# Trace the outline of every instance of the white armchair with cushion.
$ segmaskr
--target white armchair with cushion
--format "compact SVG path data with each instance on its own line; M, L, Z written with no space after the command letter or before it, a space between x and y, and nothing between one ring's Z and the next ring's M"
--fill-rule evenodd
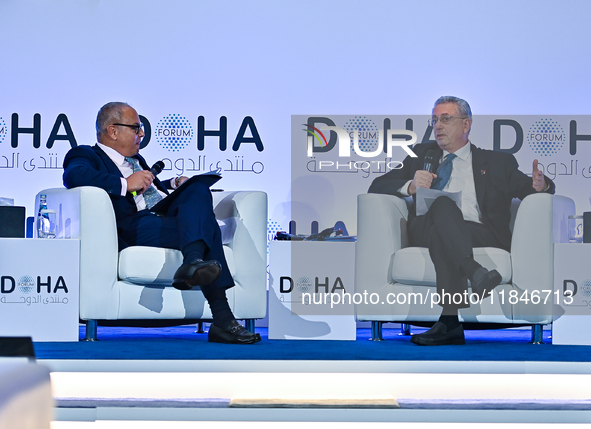
M543 325L552 323L557 309L554 305L552 297L541 291L553 291L553 255L554 243L567 241L567 217L575 212L574 202L570 198L545 194L533 194L521 201L513 200L511 225L512 237L511 252L495 248L474 248L474 259L488 269L497 269L502 277L502 283L493 291L493 295L460 311L460 321L467 323L488 323L506 325L532 325L532 342L541 342ZM434 267L427 248L408 247L407 224L408 214L407 201L391 195L365 194L358 197L358 227L357 231L355 292L377 293L380 301L373 305L369 300L356 306L357 320L372 322L372 337L378 341L382 336L381 327L384 322L398 322L406 325L436 322L441 312L441 306L431 304L430 297L437 292ZM539 294L541 302L533 306L531 299Z
M86 340L96 339L97 322L101 320L161 320L182 321L211 320L211 311L199 287L184 292L171 287L173 276L183 259L180 251L171 249L139 246L128 247L119 253L114 210L106 192L97 187L81 187L72 189L45 189L36 196L37 207L40 194L47 194L47 208L57 210L58 238L80 239L80 319L86 321ZM267 217L267 194L259 191L242 191L238 192L213 192L215 217L224 223L222 227L225 256L236 285L227 291L228 302L236 318L245 320L247 329L254 331L254 319L264 318L266 313Z

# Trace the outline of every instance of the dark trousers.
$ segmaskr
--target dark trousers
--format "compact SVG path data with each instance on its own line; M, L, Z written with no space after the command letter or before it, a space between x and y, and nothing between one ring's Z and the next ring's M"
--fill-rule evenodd
M208 247L204 255L204 260L217 260L222 266L222 273L213 286L226 288L233 287L234 283L225 258L221 238L221 232L214 214L212 197L209 187L205 183L195 182L186 187L171 204L166 213L162 215L157 215L147 210L142 210L135 215L130 225L124 230L119 230L119 235L128 245L133 245L168 248L182 250L187 245L198 240L203 240Z
M437 288L440 298L445 293L453 294L458 293L463 294L467 289L467 278L461 267L461 263L464 259L473 256L473 247L502 247L490 229L482 224L464 220L462 213L455 203L449 197L438 197L425 215L415 217L409 224L409 238L412 247L427 247L431 258L435 267ZM470 305L463 300L455 306L462 309Z

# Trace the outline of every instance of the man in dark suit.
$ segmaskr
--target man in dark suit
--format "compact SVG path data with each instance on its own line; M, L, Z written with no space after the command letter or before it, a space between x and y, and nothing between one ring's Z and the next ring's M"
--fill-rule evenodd
M152 206L186 181L186 176L162 182L153 175L144 159L138 154L144 131L137 112L126 103L114 102L101 107L97 117L96 126L98 143L94 146L80 146L70 149L64 160L64 185L68 188L83 186L94 186L104 189L110 197L115 211L120 249L135 245L171 248L182 250L184 261L174 275L173 286L183 291L196 286L200 287L212 310L213 320L208 336L209 341L227 343L251 344L260 341L260 335L248 332L236 321L227 302L225 290L234 286L223 252L220 229L214 216L211 192L206 184L199 182L190 183L171 203L164 213L155 214L150 210Z
M402 167L375 179L369 189L370 193L392 194L401 197L412 196L416 202L417 188L432 188L450 192L462 191L462 202L461 209L449 198L444 196L437 198L424 215L416 216L414 206L409 216L408 228L410 245L420 247L427 247L435 267L438 292L441 298L459 293L465 297L468 285L467 280L471 281L472 293L487 297L502 280L500 274L495 270L489 271L474 260L472 248L477 247L498 247L510 251L511 235L509 226L511 202L513 198L523 198L537 192L554 193L554 183L539 171L537 160L533 161L533 175L529 177L520 171L513 155L481 149L469 143L472 115L470 107L466 101L453 96L445 96L437 100L433 109L431 123L436 142L416 145L413 149L417 157L406 157ZM412 337L411 342L422 345L465 344L463 328L458 318L458 310L469 306L469 299L457 304L449 300L441 303L442 313L437 323L427 332ZM425 157L432 159L436 165L432 172L425 170Z

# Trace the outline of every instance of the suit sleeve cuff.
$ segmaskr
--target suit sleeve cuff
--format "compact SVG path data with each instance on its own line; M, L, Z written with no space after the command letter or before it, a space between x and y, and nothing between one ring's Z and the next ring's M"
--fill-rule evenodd
M398 193L406 197L411 195L408 193L408 189L412 181L413 180L408 180L398 191Z
M127 193L127 182L125 178L121 178L121 196L123 196L124 197Z

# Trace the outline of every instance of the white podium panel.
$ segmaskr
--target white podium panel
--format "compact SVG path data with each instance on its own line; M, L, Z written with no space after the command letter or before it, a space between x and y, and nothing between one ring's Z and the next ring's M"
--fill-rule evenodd
M79 240L65 239L0 238L0 336L30 336L35 341L78 341L79 311Z
M269 326L268 331L269 339L356 340L356 323L354 315L354 274L355 242L331 242L273 241L270 246Z
M562 308L561 314L553 323L552 328L552 344L585 345L591 345L591 244L575 243L556 243L555 247L554 264L554 301Z

